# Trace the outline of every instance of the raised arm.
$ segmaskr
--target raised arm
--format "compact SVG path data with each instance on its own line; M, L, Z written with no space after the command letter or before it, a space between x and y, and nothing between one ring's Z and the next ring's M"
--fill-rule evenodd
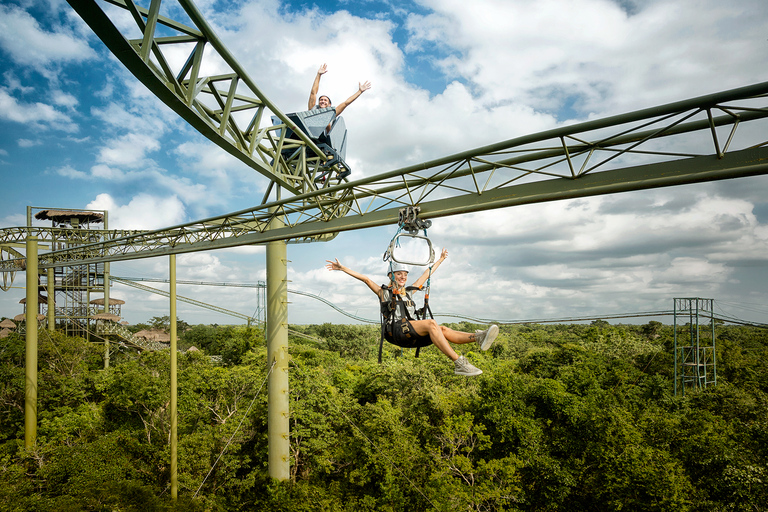
M433 264L431 270L431 274L434 274L437 269L440 265L447 257L447 249L443 248L440 256ZM430 276L430 269L428 268L412 285L420 288L426 281Z
M357 99L363 92L371 88L371 83L367 81L363 83L359 83L359 87L357 91L351 96L346 100L340 104L336 106L336 114L337 116L341 114L347 106Z
M327 66L325 63L318 69L310 94L308 104L308 110L313 109L316 104L317 93L318 93L321 76L327 72Z
M329 270L338 270L343 272L366 284L374 293L380 296L381 290L381 286L372 281L371 279L364 275L343 266L336 258L335 261L327 260L326 268Z

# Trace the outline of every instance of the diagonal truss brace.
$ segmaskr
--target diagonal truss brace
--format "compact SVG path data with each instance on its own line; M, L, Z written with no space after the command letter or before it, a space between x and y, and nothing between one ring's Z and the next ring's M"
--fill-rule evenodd
M140 232L120 237L106 236L100 241L64 251L42 254L40 266L62 266L71 261L115 261L283 240L298 242L332 237L336 232L397 222L398 209L419 204L425 217L435 217L551 200L761 174L765 174L768 144L768 109L765 105L768 82L613 117L545 131L340 185L273 202L255 208L156 231ZM267 231L277 216L281 217L286 227ZM0 270L9 271L16 267L12 259L0 264ZM718 130L727 130L723 138Z
M324 162L327 158L312 140L305 134L274 104L268 99L220 40L194 4L187 0L166 1L169 11L188 16L193 27L160 14L160 0L152 0L148 9L140 7L132 0L106 0L112 7L109 15L93 0L66 0L112 52L148 89L199 132L220 147L292 194L297 194L317 188L309 177L312 173L306 166ZM308 161L304 167L290 165L280 158L280 147L291 146L306 147ZM112 18L118 19L123 10L130 16L140 37L130 39L121 33ZM284 124L276 126L261 126L267 109ZM229 67L229 72L207 76L202 71L207 68L219 68L223 65ZM185 62L176 62L174 56L180 51L190 53ZM298 138L287 142L285 126L290 128ZM235 114L246 116L242 127Z

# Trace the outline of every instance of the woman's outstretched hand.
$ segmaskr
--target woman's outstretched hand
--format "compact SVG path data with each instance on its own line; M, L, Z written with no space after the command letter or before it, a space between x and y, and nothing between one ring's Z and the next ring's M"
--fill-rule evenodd
M337 258L335 258L335 261L327 260L326 260L328 264L327 263L326 267L328 270L342 270L343 267L339 262Z

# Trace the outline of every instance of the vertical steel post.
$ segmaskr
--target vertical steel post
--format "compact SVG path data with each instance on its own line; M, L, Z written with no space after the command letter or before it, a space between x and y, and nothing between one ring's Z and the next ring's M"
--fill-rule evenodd
M170 286L169 290L170 300L170 466L171 496L173 500L176 500L178 495L178 471L177 448L178 450L177 429L178 425L177 418L177 347L176 277L176 258L175 254L170 254L169 277Z
M47 268L47 326L49 331L55 331L55 282L54 267Z
M717 384L716 354L715 322L714 311L714 298L710 302L710 322L711 328L712 350L712 363L713 381L713 385Z
M677 335L677 299L674 299L673 314L673 341L674 363L674 396L677 396L678 380L678 358Z
M38 304L38 241L37 236L32 235L27 237L26 244L26 339L25 366L25 449L31 449L36 445L37 424L38 359L38 330L37 326Z
M110 263L105 261L104 266L103 280L104 278L104 313L110 313ZM104 358L104 367L105 369L109 368L110 361L110 357L109 353L110 349L109 337L105 335L104 344L105 353ZM108 231L108 211L104 210L103 215L104 230Z
M695 298L695 321L696 327L695 342L696 358L695 356L696 380L696 388L702 388L702 376L701 372L702 366L702 362L700 342L700 298Z
M285 241L276 241L267 243L266 257L267 279L267 325L268 367L272 367L268 382L268 465L270 477L279 480L288 480L290 476L289 453L290 444L289 431L289 395L287 305L287 245Z
M104 266L104 272L103 276L104 282L104 313L110 313L110 286L109 275L110 263L105 261ZM108 370L110 363L110 348L109 335L105 335L104 340L104 368Z

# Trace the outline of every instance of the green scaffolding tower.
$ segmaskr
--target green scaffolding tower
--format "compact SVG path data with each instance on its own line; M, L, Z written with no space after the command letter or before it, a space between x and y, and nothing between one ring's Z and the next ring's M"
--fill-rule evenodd
M713 309L713 299L691 298L674 298L674 394L678 395L678 389L684 396L686 388L693 389L699 388L703 389L710 385L716 385L716 380L715 321Z
M56 327L71 336L82 336L88 338L92 315L100 311L109 312L112 301L104 308L96 308L91 305L91 293L97 293L108 298L108 282L104 281L108 266L104 263L63 266L51 269L50 273L43 273L40 277L40 290L46 294L42 303L53 311L52 319ZM51 221L50 250L54 251L66 249L94 242L100 237L94 230L106 229L107 221L107 212L103 210L77 210L61 208L43 208L27 206L27 225L32 226L33 218L39 221Z

